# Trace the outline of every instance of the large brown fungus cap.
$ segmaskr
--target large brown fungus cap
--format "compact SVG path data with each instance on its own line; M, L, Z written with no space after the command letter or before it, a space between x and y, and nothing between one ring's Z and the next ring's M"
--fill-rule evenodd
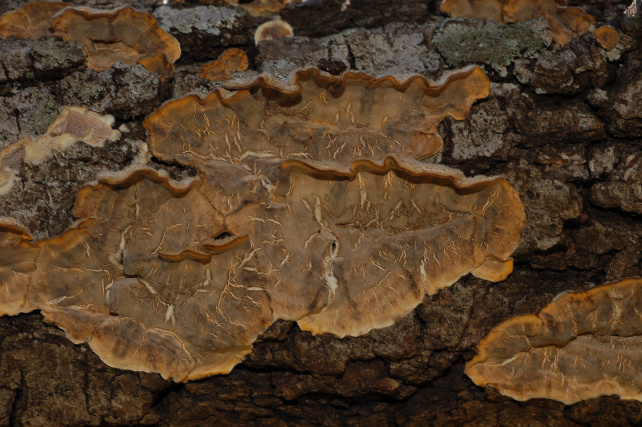
M266 78L262 78L231 93L219 90L203 99L196 95L170 101L145 120L145 126L150 136L150 147L159 158L186 164L219 159L236 165L248 156L275 156L281 158L325 160L347 163L360 158L379 160L392 153L418 158L430 156L441 149L442 142L436 131L438 123L448 115L463 120L473 102L488 95L490 82L479 66L453 72L435 84L417 76L400 83L392 77L375 78L361 73L348 73L340 77L329 76L313 69L297 72L293 87L283 87Z
M11 36L34 40L44 36L51 36L52 32L50 20L54 15L66 7L73 6L71 3L38 1L29 3L14 11L8 12L0 16L0 38L7 38Z
M62 37L65 41L75 40L81 43L84 51L87 55L87 66L96 70L104 70L109 68L117 61L132 65L143 60L143 65L153 62L150 72L159 72L157 61L152 61L148 58L162 53L170 63L174 63L180 56L180 46L176 39L161 29L155 18L148 14L140 12L128 7L112 11L99 11L79 7L65 9L52 18L51 23L56 35Z
M592 28L594 24L594 19L591 15L576 7L568 7L565 0L442 0L442 11L456 17L463 17L485 19L501 22L522 22L543 16L552 28L554 41L561 46L565 45L575 37Z
M604 395L618 395L623 399L642 400L642 390L640 386L642 365L642 317L639 312L642 305L642 278L632 278L598 287L585 292L561 294L537 315L530 314L512 318L497 326L479 344L478 355L467 364L466 373L478 386L490 385L506 395L518 400L537 398L553 399L570 404Z
M215 208L209 182L198 180L181 185L143 167L132 174L81 189L73 214L80 220L60 237L29 243L30 235L10 221L0 226L0 276L2 291L11 296L0 303L3 315L41 309L46 319L62 327L73 342L87 342L107 364L121 368L159 372L165 377L183 380L227 372L249 352L254 341L276 319L298 320L302 329L339 335L358 335L393 323L420 303L425 293L434 293L469 272L490 280L501 280L513 269L509 256L517 244L524 221L524 211L515 191L502 179L467 179L451 169L391 158L381 163L357 162L348 167L331 169L326 163L282 162L273 167L255 192L266 192L262 199L252 194L233 211L225 213Z

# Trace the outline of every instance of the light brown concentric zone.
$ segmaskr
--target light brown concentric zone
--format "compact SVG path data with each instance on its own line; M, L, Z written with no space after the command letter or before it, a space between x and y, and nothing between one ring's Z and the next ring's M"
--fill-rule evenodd
M463 121L473 102L489 94L490 81L478 66L451 72L439 82L430 82L417 75L401 82L392 77L377 78L359 73L348 73L336 78L313 69L297 72L293 85L287 86L266 78L260 78L250 84L234 87L235 91L217 90L204 99L194 95L168 102L145 120L151 150L160 158L185 164L202 163L212 160L238 164L249 157L275 156L281 158L327 160L346 164L361 158L380 160L390 153L416 158L428 157L441 150L442 140L436 132L438 123L448 115Z
M97 70L104 70L109 68L118 61L122 63L132 65L141 62L150 72L165 73L168 66L161 58L154 57L162 53L170 64L175 62L180 56L181 50L177 40L160 28L155 18L148 14L137 11L128 6L121 9L110 11L98 11L86 8L75 7L65 9L52 18L51 25L54 31L54 35L62 37L64 41L75 40L82 44L83 50L88 57L86 61L88 67Z
M504 23L511 22L524 22L534 18L543 17L547 20L553 32L553 38L558 45L563 46L570 42L574 37L592 29L594 25L594 19L591 15L576 7L568 7L565 0L443 0L441 8L443 12L455 17L464 17L491 20Z
M537 315L529 314L512 318L495 327L479 344L478 355L466 365L466 374L479 386L491 385L503 394L522 401L534 398L546 398L561 401L567 405L604 395L618 395L623 399L642 400L642 390L640 386L642 367L642 317L640 313L642 305L642 278L630 278L595 288L585 292L560 294Z
M302 329L319 333L328 332L340 336L362 334L373 328L389 325L413 309L426 293L434 293L469 272L491 280L501 280L513 269L509 256L517 244L524 221L523 208L515 191L503 179L466 179L455 170L392 158L379 162L359 161L340 170L325 163L284 162L270 168L266 176L258 178L242 167L231 165L245 181L259 181L253 192L230 213L216 209L211 197L222 190L206 179L176 183L143 166L127 177L106 181L81 189L73 214L80 220L60 237L31 243L28 232L9 220L0 227L0 294L0 314L15 314L40 309L47 320L61 326L73 342L86 342L107 364L120 368L158 372L179 381L230 371L250 350L255 338L277 319L297 320Z
M74 5L70 3L58 2L49 2L41 1L27 4L14 11L8 12L0 16L0 38L7 38L11 36L34 40L44 36L52 36L53 32L51 28L50 19L57 13L67 7Z

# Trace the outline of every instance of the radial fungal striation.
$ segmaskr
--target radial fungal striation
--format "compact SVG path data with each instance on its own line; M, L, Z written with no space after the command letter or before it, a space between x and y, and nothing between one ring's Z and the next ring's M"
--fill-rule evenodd
M623 399L642 400L642 390L640 386L640 372L642 368L642 318L639 311L642 304L642 278L631 278L598 287L585 292L561 294L536 315L530 314L512 318L497 326L480 342L477 355L466 366L465 372L477 385L494 387L503 394L522 401L534 398L544 398L558 400L568 405L581 401L605 395L618 395Z
M361 74L347 74L339 79L313 70L300 72L291 86L279 86L264 78L235 91L218 90L205 99L193 96L169 102L145 121L152 156L196 167L199 177L179 182L141 164L82 188L72 214L78 219L62 236L34 242L28 232L13 220L0 220L0 292L10 296L0 302L2 315L41 310L46 319L62 327L73 342L86 342L107 364L120 368L156 372L180 382L229 371L249 353L256 338L278 319L297 321L304 331L356 336L389 325L415 308L425 298L470 273L492 281L503 280L512 270L511 256L519 241L526 216L516 191L502 178L467 178L455 170L417 160L441 149L435 125L448 115L463 120L472 102L488 93L488 80L479 68L468 68L433 84L419 77L400 82L390 77L378 79Z

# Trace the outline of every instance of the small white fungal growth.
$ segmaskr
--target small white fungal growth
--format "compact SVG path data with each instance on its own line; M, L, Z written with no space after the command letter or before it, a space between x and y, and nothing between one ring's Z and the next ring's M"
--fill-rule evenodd
M60 115L49 127L44 135L38 138L30 138L16 143L23 145L25 150L24 161L34 165L40 164L51 155L52 150L63 151L75 143L80 141L95 147L102 147L105 141L115 141L121 136L120 131L112 129L114 117L110 115L101 115L90 111L83 107L64 107Z
M19 179L17 175L23 162L37 166L51 156L53 150L63 151L75 143L80 141L95 147L102 147L105 141L113 141L119 139L121 134L118 130L112 129L114 117L110 115L101 115L90 111L83 107L63 107L61 114L48 128L45 134L39 137L31 137L20 140L0 152L0 196L8 194L11 190L15 182Z

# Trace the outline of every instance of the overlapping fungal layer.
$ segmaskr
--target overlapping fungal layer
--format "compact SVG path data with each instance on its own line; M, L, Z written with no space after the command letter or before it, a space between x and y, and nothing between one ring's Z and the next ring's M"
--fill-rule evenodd
M430 156L442 148L442 140L436 132L438 123L448 115L463 121L473 101L488 95L491 82L478 66L452 72L435 84L417 75L400 83L392 77L375 78L361 73L347 73L340 77L329 76L313 69L297 72L293 85L286 87L263 77L232 92L217 90L205 98L193 95L168 102L145 120L145 126L150 136L150 149L160 158L185 164L217 161L238 164L249 156L260 157L272 156L288 159L309 159L347 164L358 159L382 160L388 153L417 158Z
M467 179L452 169L393 158L380 162L358 161L342 168L323 162L282 161L273 163L266 174L258 177L239 166L231 165L248 185L248 194L225 194L225 188L208 179L179 183L143 166L128 174L81 189L73 213L80 220L59 237L32 243L28 232L12 221L0 222L0 293L0 314L14 314L40 309L47 320L63 328L72 342L86 342L108 364L119 368L157 372L180 381L229 371L250 351L255 338L277 319L297 320L303 330L340 335L360 335L371 329L390 325L421 302L425 293L433 293L468 273L492 280L501 280L513 269L509 255L516 247L524 221L524 211L516 193L503 179ZM215 208L226 196L246 199L230 212Z
M36 137L24 138L0 151L0 195L5 195L11 190L19 170L23 162L38 165L51 156L53 151L63 151L76 142L82 142L97 147L102 146L104 142L117 140L120 136L120 132L112 128L114 121L114 117L110 115L101 115L88 110L83 107L63 107L60 114L43 135Z
M180 56L180 46L177 40L160 28L155 18L148 14L137 11L128 6L123 8L111 11L99 11L86 8L66 8L52 18L51 23L55 35L61 37L66 41L73 40L77 41L83 45L83 50L87 55L87 66L96 70L104 70L109 68L118 61L125 64L134 64L159 54L163 54L169 63L174 63ZM153 66L150 72L160 72L162 67L158 71Z
M491 385L503 394L522 401L534 398L545 398L557 400L569 405L581 401L605 395L618 395L623 399L642 400L642 389L640 385L642 366L642 317L639 310L642 305L642 278L631 278L598 287L585 292L561 294L538 314L518 316L508 320L493 329L479 344L478 355L466 365L466 374L479 386Z
M0 16L0 38L7 38L13 36L18 38L22 38L34 40L46 36L52 36L52 32L50 21L52 17L63 9L74 5L70 3L60 2L37 1L28 3L14 11L8 12Z
M44 36L57 36L66 41L74 40L82 44L87 66L95 70L104 70L110 68L116 62L133 65L139 63L149 71L166 77L173 71L173 64L180 56L181 50L177 40L160 28L155 18L148 14L137 11L129 7L108 11L102 11L81 7L75 7L70 3L34 2L0 16L0 38L14 37L34 39Z
M442 0L442 11L456 17L464 17L491 20L504 23L511 22L522 22L543 16L552 28L554 41L561 46L565 45L575 37L591 29L594 24L594 19L591 15L576 7L568 7L565 0Z

